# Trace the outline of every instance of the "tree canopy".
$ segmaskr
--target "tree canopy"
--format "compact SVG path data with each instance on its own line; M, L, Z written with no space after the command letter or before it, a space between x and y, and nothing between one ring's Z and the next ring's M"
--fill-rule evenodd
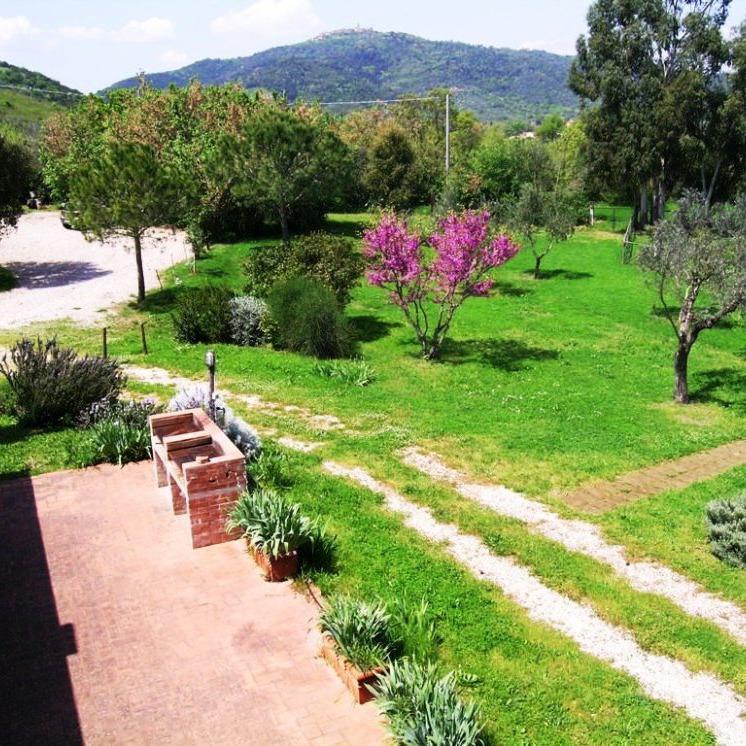
M728 74L732 54L722 32L731 0L597 0L588 11L588 35L577 39L577 58L570 69L569 86L586 102L596 103L584 115L591 154L589 160L597 185L619 189L645 218L650 190L655 219L662 218L666 201L676 185L695 186L713 194L717 179L741 162L742 126L732 128L733 115L742 110L735 77Z

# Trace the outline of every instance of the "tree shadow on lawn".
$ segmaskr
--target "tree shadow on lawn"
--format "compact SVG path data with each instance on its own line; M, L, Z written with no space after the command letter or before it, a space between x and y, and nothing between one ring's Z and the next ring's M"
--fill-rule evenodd
M560 278L568 280L574 280L589 279L594 277L593 274L586 272L561 269L541 269L539 275L539 280L545 280L557 278ZM533 277L534 271L533 269L526 269L522 274Z
M134 310L152 313L153 314L164 314L172 312L174 309L176 299L181 289L174 286L162 289L148 292L145 299L141 304L134 301L128 302L128 307Z
M710 403L733 409L740 414L746 413L746 372L740 369L732 368L721 368L695 374L694 381L696 388L690 394L690 401L694 403Z
M363 315L350 317L350 323L353 329L355 339L360 342L372 342L387 336L391 333L391 330L403 326L403 322L389 322L383 321L376 317L371 315Z
M525 287L516 285L509 282L501 281L496 281L493 286L493 288L499 296L500 295L510 297L523 297L533 292L533 288Z
M443 362L458 364L473 362L482 363L509 372L514 372L524 369L529 361L555 360L559 358L559 351L530 346L519 340L511 339L491 339L457 340L446 339L443 344L441 358Z

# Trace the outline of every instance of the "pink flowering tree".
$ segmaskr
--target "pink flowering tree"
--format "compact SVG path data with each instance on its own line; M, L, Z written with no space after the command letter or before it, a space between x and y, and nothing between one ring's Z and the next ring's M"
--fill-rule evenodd
M489 296L495 281L489 276L490 270L500 266L517 253L520 248L505 235L492 236L489 229L490 215L488 211L467 211L461 214L451 214L438 222L438 230L423 243L418 235L410 232L406 221L391 213L385 214L376 227L365 232L363 240L363 253L369 263L367 278L371 284L388 290L391 302L399 307L414 330L421 347L422 356L427 359L437 358L455 313L470 296Z

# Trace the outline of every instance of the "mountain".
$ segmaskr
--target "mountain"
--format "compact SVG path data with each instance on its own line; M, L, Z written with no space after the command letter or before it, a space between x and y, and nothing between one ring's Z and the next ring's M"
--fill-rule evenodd
M35 132L43 121L53 113L77 102L83 94L37 72L32 71L0 61L0 122L7 122L24 131Z
M566 84L571 58L540 51L500 49L455 42L430 41L412 35L356 29L328 33L299 44L274 48L246 57L231 59L206 59L171 72L146 75L152 85L161 89L173 83L180 86L196 78L205 85L237 82L249 89L261 88L286 93L291 100L349 101L393 99L407 94L424 94L437 87L454 89L454 100L460 108L471 110L483 120L538 119L551 111L569 115L577 111L578 101ZM137 78L131 78L115 84L109 89L137 86Z

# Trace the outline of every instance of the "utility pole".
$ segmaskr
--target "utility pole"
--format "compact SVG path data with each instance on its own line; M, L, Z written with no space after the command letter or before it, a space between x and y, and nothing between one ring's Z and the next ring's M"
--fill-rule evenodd
M446 108L445 119L445 171L448 172L450 167L450 94L446 92L445 103Z

